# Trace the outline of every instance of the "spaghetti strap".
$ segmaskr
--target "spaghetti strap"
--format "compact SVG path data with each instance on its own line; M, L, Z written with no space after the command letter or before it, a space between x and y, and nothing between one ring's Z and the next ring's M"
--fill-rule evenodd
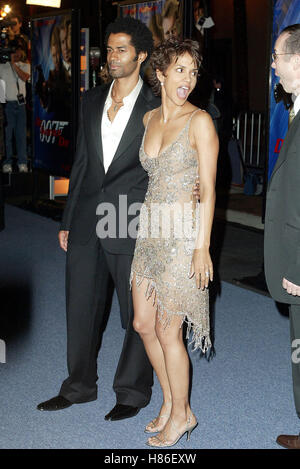
M149 114L146 124L143 136L142 143L142 148L144 148L144 142L148 127L150 120L153 114L153 111L155 111L155 109L152 109Z
M148 126L154 111L156 110L154 109L152 109L149 114L145 129L145 133L146 133Z
M205 112L205 111L199 108L198 108L192 112L190 117L186 125L186 127L189 131L189 129L191 122L192 119L195 114L199 111Z
M191 115L184 129L186 133L185 133L188 144L190 145L190 137L189 139L190 133L190 127L193 116L199 111L205 112L207 112L199 108L195 110L194 110Z

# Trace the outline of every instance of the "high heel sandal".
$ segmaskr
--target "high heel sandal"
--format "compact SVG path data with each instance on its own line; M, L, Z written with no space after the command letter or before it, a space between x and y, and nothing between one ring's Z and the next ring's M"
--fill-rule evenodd
M160 432L164 427L168 420L170 416L169 414L165 414L161 415L152 420L145 428L144 432L149 434L154 433ZM165 424L159 428L158 426L159 422L162 419L166 419ZM149 428L150 426L150 430Z
M180 433L174 423L171 417L170 416L170 421L171 425L176 432L177 434L177 438L173 441L168 441L164 432L163 431L161 432L157 435L150 438L155 441L151 444L150 439L148 439L147 444L148 446L153 447L170 447L176 445L176 444L182 437L186 432L187 434L187 441L191 440L190 439L191 433L197 426L198 424L197 420L194 424L191 425L191 419L192 415L191 413L189 417L187 420L186 427L183 432Z
M168 407L170 408L170 412L165 414L160 415L152 420L148 425L146 425L144 432L149 434L156 433L162 431L170 416L171 412L172 405L170 404ZM158 427L159 421L162 419L166 419L165 424L159 428ZM150 426L150 430L149 428Z

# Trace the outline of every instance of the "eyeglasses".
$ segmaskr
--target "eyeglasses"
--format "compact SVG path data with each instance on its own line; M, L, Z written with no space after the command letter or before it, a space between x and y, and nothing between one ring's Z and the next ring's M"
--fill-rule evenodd
M276 61L277 57L280 55L296 55L293 53L283 53L279 54L275 52L273 52L271 56L272 57L272 61Z

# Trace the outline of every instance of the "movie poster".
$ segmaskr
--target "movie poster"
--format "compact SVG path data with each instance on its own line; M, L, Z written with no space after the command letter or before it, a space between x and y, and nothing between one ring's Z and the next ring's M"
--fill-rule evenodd
M34 167L48 171L51 175L60 176L69 176L72 160L72 144L73 140L72 117L72 69L71 65L72 57L72 23L71 14L66 14L35 19L32 20L32 75L33 111Z
M274 95L274 88L279 81L278 77L275 76L274 69L272 69L271 74L270 101L270 121L269 144L268 180L271 175L279 154L284 139L288 129L288 111L285 107L282 101L276 103ZM272 51L274 51L274 44L282 29L289 25L300 23L300 0L274 0L273 17Z
M163 0L133 4L131 5L129 0L126 5L125 2L121 2L120 7L120 16L130 16L140 20L148 26L152 33L155 46L165 39L167 39L171 36L176 36L180 38L182 37L183 23L182 19L183 17L183 0Z

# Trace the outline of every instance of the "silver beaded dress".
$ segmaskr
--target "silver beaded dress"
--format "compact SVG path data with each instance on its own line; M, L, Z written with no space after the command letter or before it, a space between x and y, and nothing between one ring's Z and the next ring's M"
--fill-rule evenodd
M135 274L136 285L140 288L145 288L145 297L156 305L159 318L167 328L174 315L181 315L182 322L187 321L187 337L193 331L191 342L195 349L199 348L205 353L211 345L209 334L209 306L208 289L202 290L196 287L195 277L189 278L193 251L195 244L195 220L198 216L192 200L192 193L198 172L198 166L196 150L192 149L189 142L189 131L191 119L196 111L191 115L188 121L175 140L156 157L150 157L145 153L144 146L145 135L154 110L149 116L140 150L140 160L149 177L148 189L140 213L139 226L135 250L131 270L130 283L132 283Z

